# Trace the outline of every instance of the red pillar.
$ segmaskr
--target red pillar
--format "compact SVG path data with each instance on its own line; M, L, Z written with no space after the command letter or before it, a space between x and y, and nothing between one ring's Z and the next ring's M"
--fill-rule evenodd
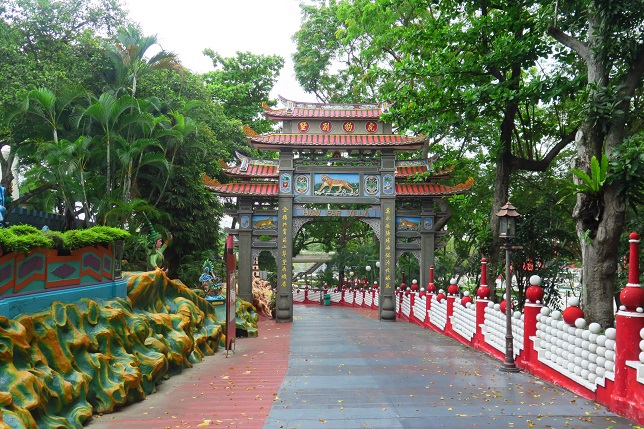
M485 323L485 309L488 305L490 301L488 299L491 293L491 291L487 285L486 280L487 275L486 268L487 262L486 258L481 258L481 283L477 289L476 312L476 332L472 341L475 348L480 349L482 344L484 344L484 339L481 326Z
M541 301L543 298L543 290L541 287L541 277L534 275L529 278L530 285L526 293L526 302L524 306L524 336L523 340L524 346L524 351L519 357L523 360L526 367L531 368L535 363L532 361L538 359L538 355L534 350L534 345L532 338L536 336L537 330L536 326L540 312L543 307Z
M633 231L629 238L630 246L628 283L620 294L621 307L616 316L615 321L616 336L615 341L615 382L612 396L614 403L611 409L640 421L644 418L644 411L641 405L641 397L635 397L639 389L630 389L631 383L637 385L636 378L637 374L634 369L627 367L626 362L630 360L639 361L640 347L639 343L640 333L644 327L644 313L641 309L644 305L644 291L639 282L638 249L639 235Z

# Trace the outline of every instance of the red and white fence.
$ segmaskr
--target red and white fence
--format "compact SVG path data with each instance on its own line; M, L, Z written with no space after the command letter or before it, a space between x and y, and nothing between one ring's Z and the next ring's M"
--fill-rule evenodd
M599 324L586 322L576 299L569 300L569 307L563 311L553 310L541 304L543 294L538 276L531 277L531 285L526 291L526 301L523 312L514 311L511 316L515 362L517 366L543 379L566 388L585 398L600 403L640 424L644 424L644 290L639 281L638 254L639 234L631 233L630 240L629 281L620 294L621 307L615 316L615 327L603 330ZM396 291L396 306L397 318L447 335L470 347L483 351L501 360L505 361L506 322L505 305L494 304L489 298L490 290L484 283L478 288L476 301L466 294L461 295L456 284L450 284L447 294L434 287L432 269L427 290L413 291ZM359 290L323 291L330 294L332 304L378 310L378 289ZM320 303L320 292L305 290L294 291L294 302ZM481 278L485 279L485 259L483 259Z

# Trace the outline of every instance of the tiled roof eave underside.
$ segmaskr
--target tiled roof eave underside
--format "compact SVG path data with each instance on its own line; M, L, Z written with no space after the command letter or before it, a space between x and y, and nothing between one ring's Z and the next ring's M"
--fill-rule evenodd
M232 183L209 186L210 189L221 196L253 196L276 197L279 195L279 187L277 183L255 182L237 182ZM454 186L449 186L434 184L396 184L396 197L402 197L433 196L450 196L467 192L472 184L468 182Z
M273 134L271 135L249 136L248 141L250 146L261 148L289 147L298 149L309 148L317 148L321 147L343 149L363 149L372 147L380 149L387 148L402 150L414 150L420 148L427 141L427 137L421 136L414 137L395 135L355 135L337 134L321 135L317 134L313 135L301 134Z

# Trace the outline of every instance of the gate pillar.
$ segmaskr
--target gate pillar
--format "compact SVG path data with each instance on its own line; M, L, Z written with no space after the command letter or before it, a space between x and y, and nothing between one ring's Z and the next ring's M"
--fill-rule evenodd
M395 185L394 187L396 166L395 165L395 157L392 152L385 154L384 151L381 160L381 172L383 180L383 190L381 198L381 225L380 258L381 263L380 276L379 320L384 321L396 321L395 298L395 275L396 253L396 230Z
M276 317L276 323L293 322L293 317L292 264L293 254L293 177L293 156L292 151L282 151L280 154L280 165L278 209L277 276Z
M421 239L421 255L419 263L420 279L419 279L421 287L425 287L429 281L429 267L435 265L435 233L434 229L435 213L433 209L433 201L424 201L422 205L421 220L421 227L420 231Z
M252 200L243 198L239 202L239 219L238 242L238 288L237 295L239 298L252 304L253 303L252 282Z

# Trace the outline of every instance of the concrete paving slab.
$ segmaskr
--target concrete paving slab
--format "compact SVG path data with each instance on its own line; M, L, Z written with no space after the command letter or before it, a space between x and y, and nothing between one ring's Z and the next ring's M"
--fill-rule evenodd
M633 422L615 415L599 405L538 379L527 373L509 374L498 371L501 362L445 336L406 322L380 322L375 319L376 311L332 306L296 306L293 324L277 324L271 320L260 320L258 338L237 338L236 351L227 358L222 350L182 373L163 382L157 392L141 402L92 419L87 426L91 429L183 429L187 428L290 429L356 429L360 428L391 429L472 428L625 429L636 426Z
M599 405L542 381L525 372L511 374L498 371L501 362L480 352L471 349L450 338L413 324L380 322L350 309L331 306L297 306L291 333L289 368L263 429L354 428L590 428L626 428L635 426L631 421L615 415Z

